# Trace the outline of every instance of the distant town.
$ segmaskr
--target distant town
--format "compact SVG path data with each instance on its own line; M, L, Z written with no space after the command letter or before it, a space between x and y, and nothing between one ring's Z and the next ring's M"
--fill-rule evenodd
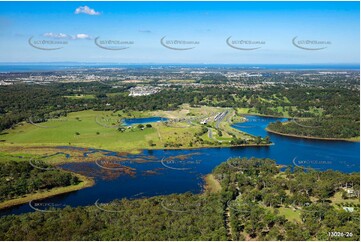
M0 73L0 85L4 86L18 83L42 85L52 83L93 82L99 82L105 85L111 85L114 89L123 86L129 87L129 96L144 96L154 94L166 88L179 87L192 87L197 88L216 87L221 88L228 87L232 87L240 89L260 89L267 86L284 85L299 85L307 87L321 87L326 83L340 87L355 89L359 90L359 71L321 71L303 70L305 71L248 70L233 68L203 68L167 67L161 68L138 69L134 68L94 68L74 70L70 70L22 72L4 72Z

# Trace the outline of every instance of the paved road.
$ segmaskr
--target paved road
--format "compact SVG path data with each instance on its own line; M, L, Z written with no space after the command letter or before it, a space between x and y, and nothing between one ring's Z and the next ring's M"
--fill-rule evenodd
M212 129L210 128L208 128L208 137L211 139L213 139Z
M224 112L220 115L219 116L218 118L217 116L216 123L216 128L218 129L221 122L225 117L228 113L229 111L228 110Z

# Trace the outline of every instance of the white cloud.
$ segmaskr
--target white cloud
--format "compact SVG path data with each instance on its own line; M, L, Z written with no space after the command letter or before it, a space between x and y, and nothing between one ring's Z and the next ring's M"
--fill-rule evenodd
M82 6L78 7L75 11L75 14L82 14L80 13L91 15L100 15L100 12L95 11L95 10L90 8L87 6Z
M75 34L74 36L66 34L60 33L54 33L50 32L48 33L44 33L43 36L46 37L56 39L66 39L70 40L85 39L91 39L91 37L87 34Z

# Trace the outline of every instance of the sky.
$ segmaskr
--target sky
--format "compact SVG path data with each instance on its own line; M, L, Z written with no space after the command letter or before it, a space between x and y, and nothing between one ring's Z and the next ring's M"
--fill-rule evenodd
M178 63L201 64L359 64L360 56L360 2L0 2L0 62L108 62L129 64L134 63Z

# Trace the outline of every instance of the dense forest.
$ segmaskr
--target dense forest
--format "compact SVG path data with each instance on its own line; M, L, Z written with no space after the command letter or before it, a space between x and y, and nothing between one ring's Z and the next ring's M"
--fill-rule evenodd
M284 172L280 172L274 161L269 159L256 159L236 158L222 164L216 168L213 173L220 181L223 189L222 196L223 203L228 201L231 231L233 240L255 239L262 240L359 240L360 227L359 214L360 210L359 197L360 186L359 173L347 174L329 170L323 172L299 167L287 167ZM329 232L351 232L353 237L329 237ZM342 202L333 200L337 192L343 196ZM352 213L345 211L342 207L351 207L355 209ZM295 215L295 211L299 211L299 216L294 222L290 218ZM355 203L347 203L350 198L359 200ZM346 191L353 191L351 195Z
M48 190L57 187L61 187L78 184L79 182L78 177L69 172L67 172L57 169L39 161L34 165L32 165L28 162L22 162L10 161L8 162L2 162L0 168L0 175L1 179L0 188L0 202L19 197L23 195L30 194L44 190Z
M235 108L247 108L256 113L267 115L296 117L311 118L309 122L317 123L320 129L300 129L302 133L309 136L336 137L345 138L359 136L359 122L360 118L359 107L359 92L355 90L328 87L322 88L297 86L293 85L287 86L272 86L261 89L239 89L228 87L215 87L209 86L198 88L194 87L189 88L172 85L154 95L133 97L128 95L128 90L132 85L126 85L116 88L97 83L60 83L44 85L31 85L19 84L0 88L0 131L11 127L22 121L41 122L53 117L65 116L70 112L89 109L98 110L152 110L176 110L181 104L188 103L192 106L198 106L203 105ZM93 98L66 98L70 95L93 95ZM293 125L287 127L283 132L297 132ZM281 127L273 125L271 128L281 131ZM299 123L305 122L301 120Z
M295 93L297 90L289 91L289 97L292 102L300 103L301 111L294 112L290 112L290 116L294 118L291 121L284 124L277 122L269 125L269 130L287 134L315 137L330 138L341 138L360 137L360 131L359 127L360 123L359 95L350 91L349 93L343 90L330 89L316 90L311 91L305 89L301 90L301 94L307 93L305 97ZM309 111L310 107L316 107L321 109L322 113L315 114ZM298 117L304 117L299 119Z
M273 131L284 134L290 135L294 135L308 137L331 138L345 138L356 137L360 136L359 128L358 130L356 126L359 126L359 119L353 119L350 117L347 119L340 117L334 117L330 118L321 118L305 120L298 121L294 120L285 123L279 122L272 123L267 127L269 131Z
M189 193L177 195L160 196L131 200L124 199L114 201L110 203L99 203L93 206L59 209L55 209L48 213L36 212L19 215L4 216L0 220L0 240L167 240L302 240L359 240L359 203L348 202L359 198L359 173L346 174L335 171L326 171L322 172L296 167L283 168L282 172L273 160L265 159L255 159L235 158L223 163L214 170L212 175L221 183L222 191L213 193L193 194ZM329 232L348 232L349 237L330 237ZM281 211L295 212L300 218L293 220ZM337 202L332 200L337 193L342 193L343 199ZM343 210L343 206L355 208L353 212ZM349 189L355 192L351 195L345 191Z
M50 213L35 212L17 216L8 216L0 218L0 240L88 240L92 241L99 240L123 240L127 241L134 240L205 240L226 240L226 231L223 224L222 210L219 210L222 206L218 197L211 195L204 199L200 196L189 194L173 195L164 197L160 196L147 199L113 201L111 204L101 204L97 206L71 208L67 208ZM175 210L171 211L177 201L178 203ZM197 212L193 211L197 208ZM168 210L164 208L171 208Z

